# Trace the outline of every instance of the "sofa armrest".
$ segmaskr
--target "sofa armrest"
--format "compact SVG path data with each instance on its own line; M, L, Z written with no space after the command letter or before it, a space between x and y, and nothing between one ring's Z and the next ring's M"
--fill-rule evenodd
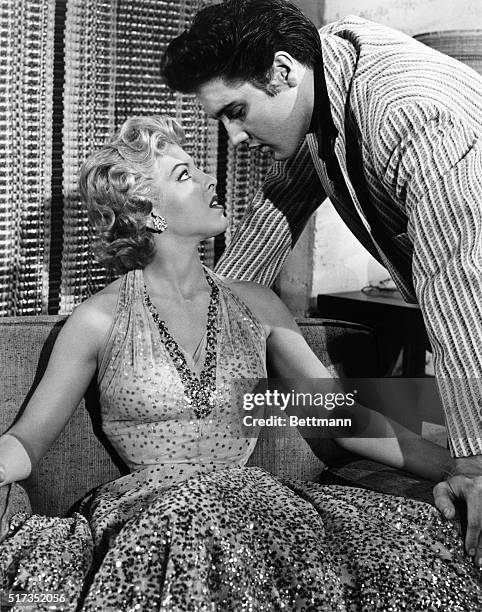
M381 376L381 366L379 342L376 334L373 329L361 324L331 319L317 318L297 318L297 323L305 338L312 350L333 375L348 378L368 378Z

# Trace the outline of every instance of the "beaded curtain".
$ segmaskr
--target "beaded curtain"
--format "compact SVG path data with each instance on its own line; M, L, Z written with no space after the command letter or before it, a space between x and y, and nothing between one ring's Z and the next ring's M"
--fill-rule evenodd
M30 1L0 0L0 59L2 67L0 74L0 225L0 315L38 314L46 311L48 296L48 274L50 243L50 214L52 151L51 147L54 20L54 0L40 0Z
M229 143L227 147L226 180L226 196L227 214L229 218L229 225L226 231L226 243L229 244L233 231L243 216L247 207L253 198L265 175L271 163L269 155L257 150L250 150L244 147L235 148Z
M68 5L66 25L66 70L64 136L64 235L60 295L60 313L69 313L75 305L105 285L110 279L103 268L95 263L92 251L93 237L84 207L76 192L79 167L85 158L130 116L166 113L177 118L185 128L187 136L186 148L193 156L196 162L212 173L216 172L217 128L213 122L209 121L191 96L187 97L171 92L161 82L159 67L162 55L169 41L186 27L201 4L198 0L186 0L179 2L156 0L114 0L71 0ZM212 244L207 243L202 252L208 265L213 263Z
M196 11L209 2L197 0L1 0L0 26L3 64L8 67L0 77L0 134L4 167L0 193L0 215L4 231L0 237L0 315L55 313L68 314L78 304L112 279L93 257L93 232L77 193L79 166L127 117L136 114L168 113L180 121L188 134L186 148L201 167L218 178L218 194L227 207L230 223L225 237L229 242L233 226L240 219L267 169L269 160L261 154L243 149L236 150L228 143L224 130L208 119L193 97L170 92L161 82L159 71L161 57L169 41L187 27ZM210 266L224 247L224 238L202 244L202 257Z

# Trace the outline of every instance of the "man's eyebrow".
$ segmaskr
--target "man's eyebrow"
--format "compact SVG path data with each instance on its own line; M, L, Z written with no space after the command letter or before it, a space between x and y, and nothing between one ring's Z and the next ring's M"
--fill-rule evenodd
M219 120L222 116L227 114L230 110L238 104L239 103L234 101L229 103L228 103L212 116L213 119Z

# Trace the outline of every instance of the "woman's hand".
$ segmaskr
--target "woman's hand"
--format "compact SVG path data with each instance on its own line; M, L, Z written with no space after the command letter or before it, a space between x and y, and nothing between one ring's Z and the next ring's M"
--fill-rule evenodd
M0 486L25 479L30 475L32 468L32 463L31 456L24 442L16 436L9 432L0 437L0 459L3 472L2 478L0 482Z
M0 487L0 544L9 533L10 525L10 521L13 516L19 512L23 512L30 515L31 513L31 505L27 494L21 485L15 483Z

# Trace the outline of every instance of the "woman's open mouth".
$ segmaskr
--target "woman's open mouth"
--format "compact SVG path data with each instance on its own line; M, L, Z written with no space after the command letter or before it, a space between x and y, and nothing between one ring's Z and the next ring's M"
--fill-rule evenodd
M224 205L218 202L217 195L213 196L213 197L209 206L211 208L218 208L224 210Z

